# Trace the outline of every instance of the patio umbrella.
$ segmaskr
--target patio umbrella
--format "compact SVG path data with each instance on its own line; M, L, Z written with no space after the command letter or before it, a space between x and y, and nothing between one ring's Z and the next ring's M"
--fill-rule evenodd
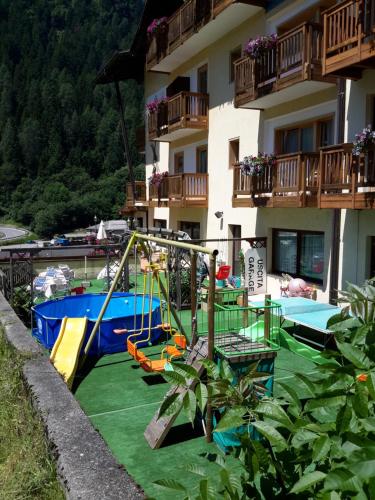
M102 240L107 239L107 237L105 229L103 220L102 219L99 225L97 236L97 240Z

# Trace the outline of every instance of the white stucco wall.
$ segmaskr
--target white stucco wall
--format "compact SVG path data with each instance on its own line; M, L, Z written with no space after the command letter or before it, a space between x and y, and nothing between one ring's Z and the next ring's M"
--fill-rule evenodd
M197 68L208 63L209 119L209 133L197 134L176 143L159 143L157 169L161 171L169 170L173 174L175 152L184 151L184 172L195 172L196 162L196 147L208 143L209 209L179 209L158 208L150 209L149 220L165 219L169 228L178 229L178 221L200 222L201 228L201 237L222 239L229 237L229 225L240 225L243 237L268 236L267 286L270 293L275 296L279 295L280 277L272 274L272 228L324 231L325 264L323 286L316 286L319 300L328 301L332 230L332 210L304 209L274 209L232 208L233 172L229 165L229 139L240 138L240 158L261 151L274 152L275 128L336 114L335 87L323 92L308 95L297 101L283 104L266 112L246 109L235 109L233 105L234 84L229 82L229 52L239 46L243 46L246 40L259 34L274 32L277 26L289 20L300 11L318 3L311 0L304 2L287 2L267 15L258 15L244 23L213 46L204 48L200 54L188 61L170 75L146 73L146 100L165 95L165 88L178 76L190 76L191 91L197 90ZM342 210L340 244L340 266L339 287L343 289L346 281L361 283L369 275L369 237L375 235L375 211ZM347 83L345 141L352 140L355 133L366 125L369 115L367 95L375 94L375 70L364 71L362 80ZM208 245L219 248L221 258L228 261L230 254L230 243L217 242ZM153 166L151 159L151 149L148 144L146 158L146 177L150 176ZM218 211L223 211L223 224L213 215ZM337 127L335 117L335 137Z

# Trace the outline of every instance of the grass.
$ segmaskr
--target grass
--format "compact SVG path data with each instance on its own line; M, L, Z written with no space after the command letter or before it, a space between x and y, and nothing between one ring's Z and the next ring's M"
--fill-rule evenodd
M24 359L11 348L5 338L4 333L0 328L0 469L0 500L26 500L31 499L50 500L61 500L65 498L57 478L54 463L50 455L47 442L42 423L32 406L22 378L22 367Z

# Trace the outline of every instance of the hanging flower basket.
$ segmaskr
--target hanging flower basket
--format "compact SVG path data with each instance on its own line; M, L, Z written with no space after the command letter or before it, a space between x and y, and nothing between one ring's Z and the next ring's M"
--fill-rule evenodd
M158 200L158 205L160 206L162 194L162 188L163 180L167 178L168 176L168 171L160 173L154 171L152 175L151 175L148 180L150 186L155 186L157 190Z
M353 156L359 156L362 154L367 154L375 145L375 131L373 131L371 125L369 125L361 131L355 135L355 140L353 143L353 147L352 152Z
M146 111L148 114L152 114L157 112L160 104L165 104L168 102L168 98L167 97L163 97L161 98L155 98L150 102L146 104Z
M245 46L244 51L250 58L254 59L258 59L262 56L267 52L276 47L277 42L277 38L278 38L276 33L264 36L259 36L254 39L249 39Z
M240 163L240 167L243 174L249 176L262 176L265 172L266 168L274 166L276 163L276 156L272 154L258 153L258 156L246 156Z
M151 36L158 32L162 31L166 28L167 24L167 17L160 17L162 18L157 18L153 20L150 24L147 29L147 34Z
M168 172L161 172L163 173L154 172L149 178L149 185L153 185L157 187L161 186L163 179L167 177L168 176Z

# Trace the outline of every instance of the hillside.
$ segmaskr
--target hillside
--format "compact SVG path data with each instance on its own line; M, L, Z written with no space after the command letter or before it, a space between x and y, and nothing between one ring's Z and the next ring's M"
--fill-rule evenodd
M116 49L129 47L141 13L143 0L0 0L0 217L7 217L28 226L36 232L46 236L92 223L94 215L103 218L115 217L124 200L124 187L128 174L123 155L118 114L114 90L109 85L94 87L93 80L104 59ZM133 81L122 84L133 157L138 162L135 146L134 128L142 123L142 88ZM142 175L142 168L137 168L138 175Z

